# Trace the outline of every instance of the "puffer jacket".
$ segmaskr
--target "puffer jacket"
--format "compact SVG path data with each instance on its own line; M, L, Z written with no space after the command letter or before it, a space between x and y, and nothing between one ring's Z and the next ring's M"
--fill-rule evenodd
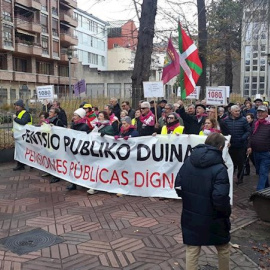
M232 148L239 148L246 147L247 145L247 140L249 136L251 131L251 127L250 126L245 118L241 116L235 119L230 116L228 118L224 119L224 123L225 123L231 136L231 138L230 143ZM221 126L221 130L223 134L227 135L225 131L224 134Z
M177 194L182 197L183 208L181 220L183 239L184 244L196 246L209 245L221 245L230 242L230 218L231 210L229 192L230 185L227 170L222 158L222 152L216 148L205 144L200 144L194 148L192 154L187 159L181 168L176 178L175 185Z

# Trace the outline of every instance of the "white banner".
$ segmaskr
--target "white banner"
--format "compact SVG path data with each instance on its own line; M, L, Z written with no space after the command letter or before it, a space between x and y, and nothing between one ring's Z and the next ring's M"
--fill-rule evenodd
M201 86L196 86L194 89L194 90L191 94L186 97L186 99L199 99L200 92Z
M85 187L115 193L119 193L138 196L155 197L178 198L174 189L174 181L178 172L186 157L190 155L193 147L200 143L204 143L206 137L195 135L165 135L131 138L127 140L121 139L116 141L114 137L108 136L101 137L99 133L87 133L69 129L68 132L65 128L57 127L45 124L40 127L36 127L28 125L24 126L19 125L14 122L15 154L15 159L30 166L47 172L60 178ZM233 167L232 162L228 153L228 147L224 148L223 156L229 171L231 186L231 199L232 197L232 181Z
M151 81L145 81L147 82L143 82L144 97L147 98L164 97L163 84L163 82L161 81L155 81L157 82Z

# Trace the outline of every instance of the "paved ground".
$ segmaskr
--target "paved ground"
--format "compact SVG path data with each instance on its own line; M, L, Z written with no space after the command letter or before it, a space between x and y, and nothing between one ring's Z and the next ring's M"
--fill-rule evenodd
M7 270L14 270L63 269L67 270L100 269L123 269L127 270L152 269L185 269L185 248L182 242L179 220L181 209L181 200L160 200L156 198L148 198L125 196L118 198L114 194L100 193L93 195L87 195L85 187L71 192L66 191L66 181L53 184L49 184L49 178L41 178L42 172L35 169L18 172L12 172L15 163L0 164L0 238L10 236L40 228L63 238L65 242L20 256L0 246L0 269ZM249 194L255 190L256 176L250 176L245 179L245 184L234 188L234 203L232 217L232 232L257 221L257 216L248 200ZM238 249L233 248L231 255L231 269L260 269L255 263ZM213 247L203 248L200 258L201 269L217 269L216 251Z

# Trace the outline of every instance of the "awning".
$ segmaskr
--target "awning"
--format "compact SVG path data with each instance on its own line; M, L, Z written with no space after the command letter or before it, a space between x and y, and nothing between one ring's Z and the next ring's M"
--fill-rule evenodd
M31 36L36 37L36 34L31 33L17 28L16 31L19 33Z

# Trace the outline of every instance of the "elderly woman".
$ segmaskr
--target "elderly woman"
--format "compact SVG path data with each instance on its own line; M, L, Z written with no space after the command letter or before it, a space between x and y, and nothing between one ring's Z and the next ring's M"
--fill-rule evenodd
M82 108L80 108L76 110L73 115L71 129L79 131L90 132L90 129L88 125L87 126L87 121L85 117L86 113L86 111ZM68 190L75 190L77 186L75 186L77 185L72 183L65 188Z
M60 110L57 108L51 107L49 111L48 123L52 125L57 126L64 127L64 125L60 118L59 120L59 116Z
M161 134L174 134L178 135L183 134L184 126L181 126L179 120L179 116L175 113L169 113L166 119L166 124L162 127Z
M137 131L133 125L131 125L131 118L128 116L121 118L121 126L119 135L116 135L115 138L116 140L120 138L124 138L126 140L130 137L138 137L139 135L138 131Z

